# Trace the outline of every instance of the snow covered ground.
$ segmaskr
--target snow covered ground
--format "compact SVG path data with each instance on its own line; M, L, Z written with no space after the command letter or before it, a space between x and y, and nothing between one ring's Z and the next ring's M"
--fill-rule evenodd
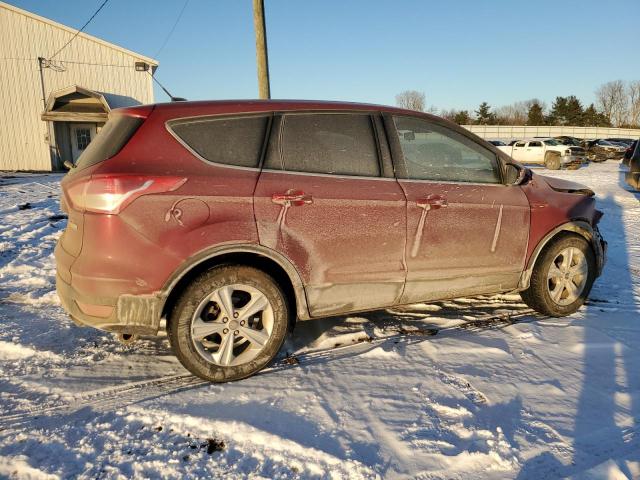
M39 478L218 477L295 478L517 478L538 479L571 476L579 478L640 478L640 195L626 191L617 161L554 174L594 187L604 216L600 227L609 244L609 261L586 306L578 314L560 320L536 317L514 296L468 299L299 324L286 349L294 357L282 358L256 377L232 384L210 385L189 375L170 354L165 337L144 339L132 347L123 346L106 333L74 326L61 309L54 291L53 247L65 223L57 202L59 175L22 175L0 178L0 477Z

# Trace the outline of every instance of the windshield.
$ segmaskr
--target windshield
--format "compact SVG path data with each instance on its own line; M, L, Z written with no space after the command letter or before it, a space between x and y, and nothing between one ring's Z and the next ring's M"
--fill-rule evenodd
M544 140L545 145L556 146L560 145L560 143L554 139L547 139L549 140Z

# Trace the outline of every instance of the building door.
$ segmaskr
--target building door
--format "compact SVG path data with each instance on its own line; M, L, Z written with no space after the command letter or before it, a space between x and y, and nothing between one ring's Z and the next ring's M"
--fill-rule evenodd
M76 164L79 157L89 144L96 134L96 124L90 123L72 123L70 126L70 135L72 158L73 163Z

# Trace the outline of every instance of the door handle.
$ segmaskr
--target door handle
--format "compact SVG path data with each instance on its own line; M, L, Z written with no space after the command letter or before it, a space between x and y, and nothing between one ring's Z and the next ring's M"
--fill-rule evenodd
M446 199L443 195L429 195L426 197L415 200L418 207L423 207L429 206L430 209L436 209L448 206L448 203Z
M304 194L304 192L300 191L292 191L290 190L285 193L276 193L272 195L272 202L276 204L283 205L301 206L314 203L313 202L312 196Z

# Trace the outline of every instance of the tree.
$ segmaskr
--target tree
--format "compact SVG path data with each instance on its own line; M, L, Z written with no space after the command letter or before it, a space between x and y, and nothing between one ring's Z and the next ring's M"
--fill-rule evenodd
M629 104L629 112L628 123L635 128L640 128L640 79L635 81L631 81L627 86L627 93Z
M423 92L419 92L415 90L406 90L395 96L396 103L399 107L411 110L419 111L421 112L425 110L425 95Z
M459 125L469 125L471 122L471 118L468 111L466 110L461 110L454 115L453 121Z
M568 110L567 101L566 97L557 96L552 105L551 111L547 117L546 122L549 125L553 125L557 126L566 125L567 121L566 117Z
M598 106L602 112L613 125L620 125L625 123L627 112L626 104L627 102L624 82L621 80L616 80L602 85L595 91Z
M582 125L594 127L595 126L610 127L611 125L607 117L601 112L598 111L592 102L584 111Z
M486 125L495 122L496 118L494 113L490 111L491 107L487 102L482 102L479 107L475 112L476 116L476 123Z
M583 107L579 99L576 96L572 95L566 98L566 111L564 115L565 119L567 125L580 126L583 124L583 116L584 112Z
M542 106L538 102L534 102L529 108L527 118L527 125L532 126L537 126L545 124L543 110Z

